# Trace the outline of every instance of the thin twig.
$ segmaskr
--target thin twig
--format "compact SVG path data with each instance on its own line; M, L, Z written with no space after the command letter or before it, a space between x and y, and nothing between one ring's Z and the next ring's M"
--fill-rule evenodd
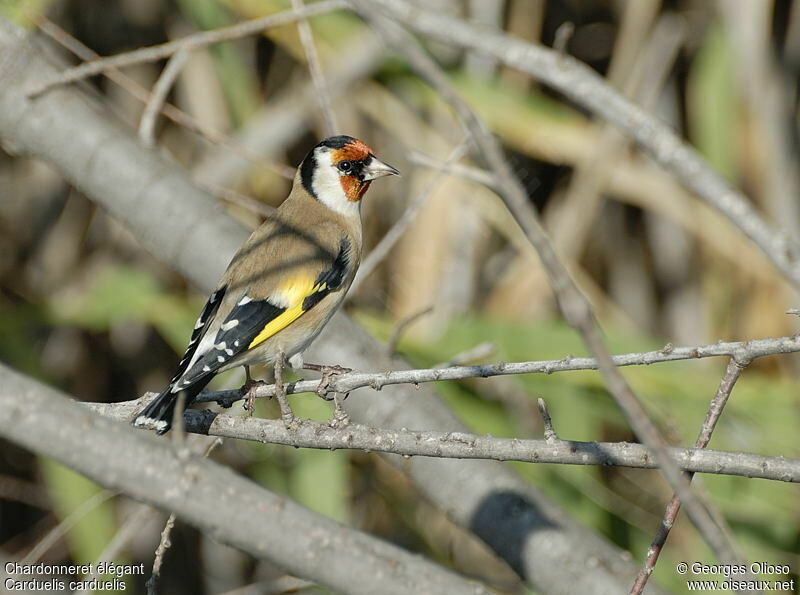
M538 408L543 421L544 433L545 442L551 443L559 440L558 436L553 427L551 417L548 412L546 404L543 398L538 398L537 401Z
M575 28L574 23L570 21L565 21L557 28L554 36L553 49L560 54L568 54L568 45L573 36Z
M245 195L234 190L201 180L195 180L195 182L200 187L216 198L238 206L262 217L267 217L273 215L277 209L250 196Z
M375 11L374 4L365 0L354 0L354 4L382 33L387 42L407 59L410 66L431 84L453 108L471 132L481 154L497 178L500 195L537 252L550 280L560 308L568 324L578 331L588 349L598 358L599 368L609 390L639 439L652 450L659 463L662 474L681 499L691 520L721 562L733 564L740 564L727 534L710 513L708 504L692 490L689 482L668 453L666 442L642 405L638 397L616 366L601 336L590 305L561 262L529 201L525 191L510 169L501 148L484 123L455 90L437 63L419 47L417 40L397 24L382 17ZM392 3L394 7L406 4L400 0ZM384 0L378 0L375 4L385 5Z
M222 146L249 162L261 167L265 167L288 179L293 179L294 169L267 162L258 153L251 151L228 136L219 131L207 126L197 119L170 103L165 103L161 109L164 116L186 129L199 135L211 143ZM38 25L41 30L59 44L84 61L98 59L99 55L50 20L42 18ZM150 95L149 91L137 82L116 68L110 68L103 73L139 101L145 104L149 101Z
M556 243L560 255L568 262L578 261L583 254L592 230L595 226L605 200L603 193L613 175L613 164L621 159L628 149L629 139L609 123L601 122L593 151L576 163L567 188L547 226ZM610 67L617 73L618 84L625 95L646 109L652 109L658 98L685 38L685 27L682 20L672 14L660 20L654 29L648 43L633 61L628 55L615 55ZM628 8L626 14L635 13L635 9ZM633 62L633 68L625 68L629 62Z
M143 48L90 62L65 70L29 91L28 98L34 98L54 87L77 81L106 71L112 68L119 68L136 64L156 61L170 56L181 50L194 50L214 44L260 33L267 29L289 24L316 15L344 8L348 5L342 0L323 0L300 10L289 10L276 14L235 24L231 26L189 35L177 40Z
M147 147L153 147L155 143L155 127L158 115L162 112L167 96L189 57L190 52L182 48L170 58L154 86L149 99L141 116L139 130L139 136L142 143Z
M234 137L237 143L250 150L271 159L284 154L287 147L300 139L307 129L311 114L319 109L312 81L303 80L277 93L271 101L252 115ZM371 33L366 31L356 35L344 45L336 48L335 57L326 68L326 83L334 102L377 69L383 61L383 49ZM248 166L246 161L227 151L210 151L197 162L192 169L201 179L221 185L229 185L234 181L242 178ZM289 177L294 175L293 167Z
M314 40L313 33L308 20L304 18L298 21L297 25L300 39L307 60L308 66L325 123L326 131L325 136L332 136L338 133L339 128L330 93L322 69L321 64ZM292 0L292 8L296 11L304 10L304 0Z
M170 538L172 531L174 528L176 518L173 512L168 518L161 533L159 544L156 549L151 574L145 585L147 590L147 595L158 595L157 587L164 556L166 552L172 545ZM203 456L207 458L215 448L222 443L221 438L216 438L209 443L206 448ZM178 430L182 435L185 430L183 415L178 424ZM183 437L180 441L175 443L178 448L183 448ZM175 411L182 410L184 404L180 401ZM173 432L176 428L176 424L173 421Z
M98 576L97 570L101 564L106 564L115 560L133 538L141 533L142 526L159 512L151 507L146 505L138 505L136 509L130 514L99 556L94 563L90 566L92 570L85 580L88 581ZM88 595L94 591L88 588L74 594L75 595Z
M23 565L29 565L37 563L43 555L47 553L73 526L96 508L108 500L117 495L117 492L107 490L103 490L98 492L83 502L68 515L63 519L40 540L36 545L19 563Z
M459 19L401 0L371 0L368 7L362 0L351 0L361 11L378 8L417 32L446 43L479 51L496 59L505 65L529 74L560 92L578 104L619 127L664 168L672 173L685 186L727 218L759 247L788 280L800 287L800 243L786 233L769 225L746 197L715 172L702 157L665 124L624 98L588 66L569 56L490 29L478 27Z
M330 380L329 390L344 393L360 388L369 387L378 390L385 386L397 384L416 384L431 382L521 374L549 374L560 372L599 369L599 364L595 358L568 356L561 359L517 362L502 362L478 365L404 370L370 373L356 371L334 375ZM721 342L699 346L676 347L669 344L660 350L624 354L613 356L611 361L617 366L634 366L713 357L731 357L738 362L747 362L760 357L800 352L800 335L776 338L760 339L741 342ZM197 397L196 402L222 401L227 405L242 397L239 390L233 391L203 392ZM318 380L292 382L286 386L287 394L315 393L319 385ZM257 398L270 398L274 396L274 386L259 386L256 390Z
M417 150L408 150L407 158L410 163L424 167L433 168L469 181L483 185L493 190L497 185L494 176L489 172L483 169L458 163L450 163L439 160L431 156Z
M497 345L490 341L484 341L465 350L455 354L446 361L434 366L434 368L444 368L463 365L485 358L497 351Z
M398 241L437 187L443 177L444 171L438 171L430 181L409 205L401 216L386 233L380 241L370 252L361 264L348 294L353 296L368 276L372 274L377 267L385 258ZM454 163L464 155L470 144L466 140L456 146L444 162L446 165Z
M730 358L725 373L710 404L709 408L695 443L695 448L704 449L710 441L712 434L735 385L748 363ZM630 591L630 595L641 595L654 569L679 512L681 504L678 496L674 494L667 505L656 535L648 550L644 564L637 577Z
M407 329L408 327L421 318L431 313L434 309L433 305L424 308L417 312L411 314L397 324L390 337L387 343L387 352L390 356L396 354L397 345L402 335Z
M0 475L0 500L19 502L34 507L45 510L50 510L53 505L44 490L36 483L23 480L19 478L9 475Z
M160 577L160 573L163 562L163 558L166 552L171 546L170 536L175 523L176 518L174 514L171 514L168 519L161 533L160 541L156 550L151 575L145 584L147 595L158 595L157 584Z

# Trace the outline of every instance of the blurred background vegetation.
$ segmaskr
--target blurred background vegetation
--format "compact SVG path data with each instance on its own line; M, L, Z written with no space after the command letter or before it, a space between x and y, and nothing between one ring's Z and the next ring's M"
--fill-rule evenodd
M799 322L784 311L797 306L795 294L753 245L724 219L696 200L617 134L526 76L472 54L432 43L427 46L503 143L559 249L592 302L615 352L793 334ZM342 131L365 140L382 158L403 170L402 181L373 188L363 205L367 249L375 245L413 200L426 200L418 216L379 268L349 297L347 309L377 336L388 339L401 321L434 306L404 331L397 349L418 366L435 365L484 342L493 347L480 361L546 359L585 354L580 342L558 317L543 270L495 195L484 187L427 166L446 160L465 137L448 106L375 39L365 25L351 13L337 12L310 21ZM491 24L534 43L565 42L563 49L602 73L616 87L674 127L776 224L796 235L800 227L798 184L800 1L608 0L426 0L425 4ZM125 401L168 383L204 297L138 245L133 236L42 162L0 155L0 360L87 401ZM325 130L295 25L191 54L168 100L229 140L216 143L162 118L157 130L159 148L219 199L221 208L252 228L288 194L291 171ZM418 495L408 479L373 455L355 452L319 452L228 441L211 456L303 504L489 582L501 592L526 592L510 569ZM137 518L138 532L116 561L151 563L164 518L123 497L114 497L68 470L3 443L0 452L0 556L86 563L97 560L127 518ZM546 398L559 437L580 440L633 440L632 435L594 372L442 383L438 387L454 410L477 432L520 437L541 436L535 397ZM103 56L290 8L290 0L4 0L0 14L26 24L46 19ZM519 464L514 468L578 518L641 560L671 492L653 471ZM792 356L767 358L743 374L710 447L800 457L798 359ZM800 500L796 485L708 475L697 479L729 521L748 559L800 568ZM692 444L726 363L721 359L627 369L625 373L673 444ZM164 593L221 593L281 574L178 523L163 571ZM683 583L673 570L676 560L714 561L696 533L681 516L654 578L679 593ZM127 89L98 76L90 84L106 105L135 129L144 107ZM150 89L165 64L156 62L125 69L132 81ZM300 395L292 400L299 414L325 420L331 407ZM219 378L219 386L239 386L241 374ZM274 403L261 403L260 416L276 416ZM141 577L129 580L128 589L144 593Z

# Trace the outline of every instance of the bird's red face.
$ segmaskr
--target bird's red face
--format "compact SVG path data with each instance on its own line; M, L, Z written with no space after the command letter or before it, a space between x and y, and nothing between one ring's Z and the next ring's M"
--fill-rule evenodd
M336 212L348 215L359 215L360 201L373 180L383 176L399 174L398 170L380 161L366 144L352 137L342 135L328 138L319 143L307 156L299 168L300 179L305 189L315 198Z
M362 172L365 164L372 155L371 149L360 140L355 139L339 149L333 149L331 156L332 163L340 173L340 183L347 199L352 202L360 201L371 184L371 179L364 179Z

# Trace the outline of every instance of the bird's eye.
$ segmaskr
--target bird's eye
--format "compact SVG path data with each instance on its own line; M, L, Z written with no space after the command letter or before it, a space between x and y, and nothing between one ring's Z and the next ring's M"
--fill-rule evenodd
M346 161L343 161L338 164L338 168L341 172L345 173L349 172L352 168L352 163L349 161L344 160Z

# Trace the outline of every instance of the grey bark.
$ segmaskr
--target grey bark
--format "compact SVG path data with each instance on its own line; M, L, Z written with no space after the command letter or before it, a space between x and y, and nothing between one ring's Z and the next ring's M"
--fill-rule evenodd
M185 449L175 449L171 442L137 430L128 425L99 416L69 399L63 394L0 365L0 435L40 455L49 457L79 472L102 485L169 512L218 540L241 549L258 558L270 559L289 572L342 592L370 595L377 593L488 593L483 587L460 577L423 558L361 532L351 529L275 494L225 467Z

